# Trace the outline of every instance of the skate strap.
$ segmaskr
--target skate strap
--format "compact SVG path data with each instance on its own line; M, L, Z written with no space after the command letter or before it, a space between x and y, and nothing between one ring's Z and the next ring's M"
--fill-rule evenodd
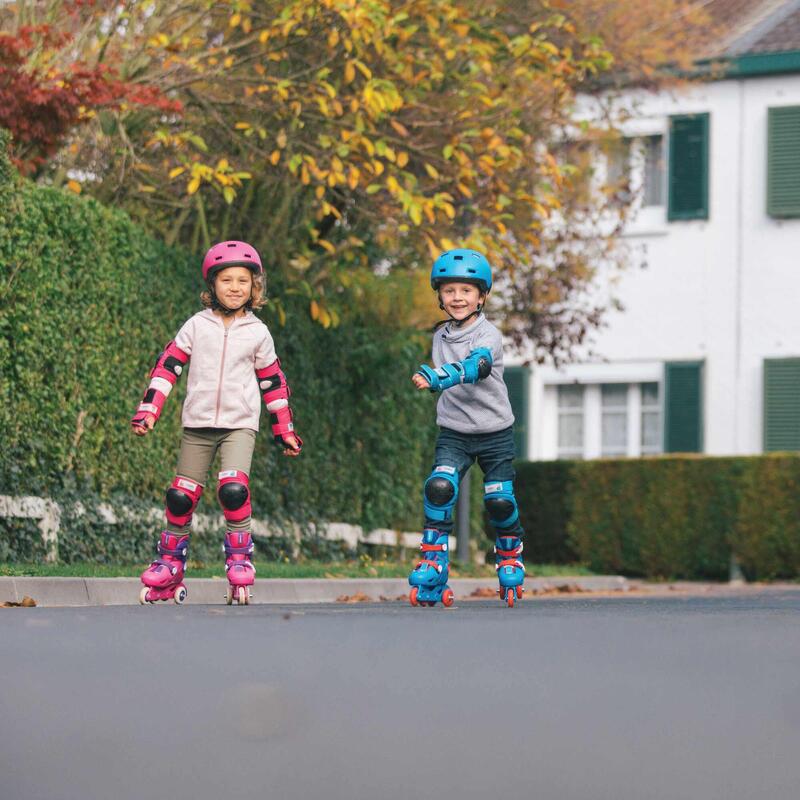
M241 555L248 555L254 553L254 546L252 542L248 545L236 547L226 543L224 546L225 555L232 555L236 554Z
M508 558L518 556L522 551L522 547L521 545L511 550L503 550L495 547L495 553L500 556Z
M150 568L155 567L164 567L168 569L172 574L173 569L177 570L177 565L173 563L166 561L162 559L157 559L151 562Z
M157 551L159 555L169 555L179 559L185 563L188 552L188 545L180 549L171 549L167 548L159 541L157 545Z
M518 560L512 559L505 559L507 560L502 560L496 565L496 569L507 566L513 566L523 570L524 573L524 566L522 562Z
M437 572L442 572L442 564L436 561L424 559L419 561L416 567L418 569L424 565L429 566L437 570Z
M446 552L447 550L447 544L433 544L421 543L420 546L420 550L424 552L433 552L431 551Z
M226 563L225 567L226 571L227 571L235 567L244 567L252 569L255 571L255 568L248 558L241 560L232 560Z

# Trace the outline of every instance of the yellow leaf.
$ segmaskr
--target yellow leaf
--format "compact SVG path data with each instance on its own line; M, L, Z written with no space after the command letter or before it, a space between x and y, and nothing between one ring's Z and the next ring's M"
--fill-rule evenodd
M235 129L240 130L246 130L251 128L251 127L250 123L244 122L237 122L235 125Z
M189 183L187 187L187 193L190 195L194 194L199 189L200 183L200 178L195 176Z
M67 183L67 188L71 191L76 194L80 194L82 190L81 184L74 180L69 180Z
M317 320L319 316L319 312L320 310L318 305L316 301L312 300L309 307L311 317L313 320Z
M216 169L221 172L227 171L229 167L229 163L227 159L224 158L219 160Z
M251 30L252 26L251 20L248 18L244 18L242 22L242 28L245 34L249 34Z
M397 154L396 164L401 168L405 167L409 160L408 153L402 151Z
M270 154L269 160L272 165L277 165L280 159L281 154L279 150L275 150Z
M282 149L286 147L287 141L287 136L285 130L282 129L279 133L276 138L276 142L278 147Z
M355 190L358 186L360 175L360 171L355 167L351 165L349 170L348 179L348 185L351 190Z
M236 195L234 188L230 186L226 186L223 190L223 195L225 200L228 204L232 203Z
M268 30L263 30L259 35L259 42L263 44L267 42L270 37L270 31Z
M230 17L229 22L229 26L232 28L238 27L241 21L241 14L235 13Z
M322 185L320 185L316 187L315 194L316 198L321 200L324 197L325 193L325 187Z
M337 28L333 28L329 34L328 39L328 47L332 48L336 47L340 39L339 32Z
M422 219L422 208L417 204L413 204L409 209L409 215L416 226L420 226Z
M345 66L345 70L344 75L346 85L350 83L355 79L355 68L352 61L348 61Z
M306 164L303 164L301 171L301 183L304 185L308 185L310 182L310 176L308 168Z
M434 179L438 179L439 175L438 171L431 165L425 162L424 166L429 176Z
M173 179L185 171L185 167L180 166L173 168L168 174L168 178Z
M325 329L329 328L331 324L331 317L327 310L321 306L319 314L319 320Z
M395 120L390 120L391 126L402 136L406 138L409 134L408 130L402 124Z
M228 57L224 59L223 64L225 68L229 68L234 64L234 60L235 60L233 56L228 56Z
M473 196L472 191L463 183L459 182L457 185L459 190L465 197L470 198Z
M392 194L396 193L400 191L400 187L397 181L394 176L387 176L386 183L387 188Z
M336 249L334 245L330 242L324 239L318 239L317 244L324 248L328 253L332 254L332 255L336 253Z

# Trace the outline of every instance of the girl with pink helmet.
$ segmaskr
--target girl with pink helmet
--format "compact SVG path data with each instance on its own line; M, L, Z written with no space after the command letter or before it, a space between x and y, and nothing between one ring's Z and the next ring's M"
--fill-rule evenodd
M256 570L249 559L253 551L249 478L255 437L258 430L261 399L270 414L272 434L287 456L299 456L303 442L295 432L289 402L290 392L268 328L252 311L264 305L264 272L259 255L253 246L237 240L215 244L203 259L202 270L207 289L200 297L205 307L185 323L157 359L144 397L131 421L133 432L143 437L154 428L169 393L189 363L187 393L182 412L182 439L176 474L166 494L166 526L157 544L157 557L142 575L141 603L172 599L181 604L188 594L183 581L188 552L191 519L206 484L208 471L218 450L221 459L217 493L226 522L224 545L228 583L227 603L248 604Z

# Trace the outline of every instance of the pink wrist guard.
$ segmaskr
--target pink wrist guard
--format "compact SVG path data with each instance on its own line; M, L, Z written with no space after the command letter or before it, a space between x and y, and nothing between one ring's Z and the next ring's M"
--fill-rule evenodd
M256 375L261 393L267 409L270 414L272 435L278 444L286 444L286 436L293 435L298 443L302 447L302 441L294 430L292 413L288 401L291 394L285 376L280 367L280 362L277 358L273 363L262 369L256 370Z
M172 340L157 359L154 367L150 374L151 381L138 408L131 421L133 425L143 427L148 414L152 415L157 422L161 414L166 399L189 360L189 356L178 347Z

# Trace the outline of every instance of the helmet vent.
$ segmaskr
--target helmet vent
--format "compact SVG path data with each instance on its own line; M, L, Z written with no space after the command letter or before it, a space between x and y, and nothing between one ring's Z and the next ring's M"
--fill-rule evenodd
M459 255L455 255L457 256L454 256L454 260L463 260L463 256Z
M235 248L236 247L236 243L234 242L232 242L227 244L227 247L231 248Z
M477 271L473 268L467 268L467 271L474 274Z
M220 255L215 258L216 261L220 260L224 257Z

